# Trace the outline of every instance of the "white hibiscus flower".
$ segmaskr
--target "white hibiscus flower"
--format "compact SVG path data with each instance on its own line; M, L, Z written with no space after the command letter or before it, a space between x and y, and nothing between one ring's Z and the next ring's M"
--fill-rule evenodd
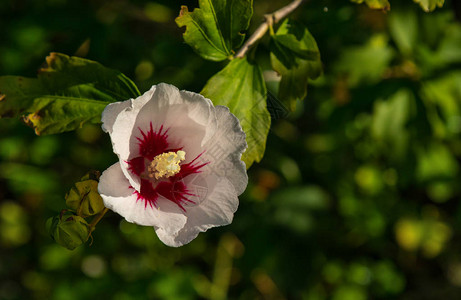
M246 188L248 181L245 165L240 159L247 146L244 134L237 118L224 106L213 106L211 101L196 93L185 91L179 91L175 86L160 83L138 98L111 104L106 107L102 116L102 129L110 134L114 151L119 156L119 161L107 169L101 176L98 188L106 207L123 216L127 221L146 226L153 226L160 240L167 245L177 247L190 242L200 233L212 227L230 224L238 205L238 197Z

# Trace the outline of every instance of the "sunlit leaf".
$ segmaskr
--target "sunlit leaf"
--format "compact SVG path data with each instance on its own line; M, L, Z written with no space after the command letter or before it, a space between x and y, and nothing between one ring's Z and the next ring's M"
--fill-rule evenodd
M416 176L421 182L425 182L436 179L447 179L454 178L458 174L459 166L455 157L448 147L442 143L432 142L422 147L417 148L417 158L418 164L416 172Z
M430 217L425 217L421 219L407 218L403 218L396 223L395 230L396 239L401 247L408 251L415 251L419 248L422 248L423 255L429 258L437 256L444 248L446 243L452 235L452 228L445 223Z
M405 218L398 221L395 225L395 233L399 246L403 248L408 251L415 251L420 245L422 238L423 233L422 232L422 227L419 221L414 219Z
M314 79L321 75L322 71L322 67L319 50L314 38L304 26L291 20L285 20L272 38L271 45L271 62L274 69L282 76L279 89L279 98L286 102L292 110L295 108L296 100L301 100L305 98L307 94L307 87L308 79Z
M375 9L386 10L384 11L390 10L390 3L387 1L389 0L350 0L353 2L357 3L361 3L365 2L371 9Z
M338 288L334 290L334 293L331 299L334 300L366 300L367 298L366 290L362 286L349 284L343 284L338 287Z
M12 117L25 114L24 119L26 123L34 128L37 134L50 134L73 130L80 127L87 122L98 123L103 110L108 103L124 100L139 96L139 91L133 82L120 72L107 68L96 62L76 57L70 57L66 55L52 52L46 59L46 65L40 69L37 78L27 78L16 76L6 76L0 77L0 117Z
M260 67L250 62L246 59L233 59L225 68L215 75L208 81L201 94L212 100L215 105L223 105L229 107L230 111L240 120L243 129L246 134L246 140L249 146L241 158L249 168L254 161L259 162L262 158L264 154L267 137L270 125L270 115L266 107L266 88Z
M254 0L200 0L199 3L200 8L196 8L193 12L189 12L187 6L182 6L180 14L176 19L176 23L181 27L186 26L186 30L183 36L185 41L200 55L204 58L215 61L221 61L233 55L235 49L241 45L245 36L243 32L248 29L249 24L253 11L252 6Z
M363 165L356 170L354 178L358 186L365 192L371 195L375 195L380 193L383 188L383 177L379 169L378 169L372 165Z
M413 0L414 2L419 4L424 11L429 12L433 11L436 7L442 7L444 3L444 0Z

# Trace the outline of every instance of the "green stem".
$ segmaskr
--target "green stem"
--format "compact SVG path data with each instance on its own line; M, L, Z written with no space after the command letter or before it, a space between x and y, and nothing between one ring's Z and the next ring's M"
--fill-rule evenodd
M107 212L108 210L109 209L105 207L99 214L94 217L92 221L89 225L90 233L94 231L95 227L98 223L103 217Z

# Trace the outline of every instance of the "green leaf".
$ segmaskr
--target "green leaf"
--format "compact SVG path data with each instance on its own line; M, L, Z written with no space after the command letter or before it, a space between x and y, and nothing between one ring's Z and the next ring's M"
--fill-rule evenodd
M226 67L211 78L200 93L204 96L212 100L215 105L222 105L227 106L234 115L239 119L246 136L248 147L242 157L248 169L254 161L259 162L262 158L264 154L266 141L270 125L270 115L266 107L266 88L262 73L258 65L249 62L246 58L242 59L235 58Z
M436 50L433 54L434 63L436 64L436 67L440 69L461 62L461 51L459 51L461 44L461 27L458 22L453 22L443 28L443 37L440 42Z
M338 72L346 76L350 87L354 87L360 84L372 84L377 82L382 79L383 75L388 67L394 55L394 51L388 44L388 37L380 34L374 34L365 45L347 48L343 50L340 60L335 66Z
M414 47L416 57L419 61L418 67L421 69L424 76L432 76L434 72L444 70L448 67L461 62L461 51L458 50L461 48L461 25L457 22L454 21L453 13L452 15L449 11L446 15L441 13L427 15L422 19L424 26L420 29L424 29L420 35L423 39L418 45L417 47Z
M186 30L183 36L185 41L200 55L204 58L209 60L218 61L224 60L232 56L234 52L242 43L245 35L242 32L248 29L249 23L253 13L253 0L199 0L199 7L190 12L186 6L182 6L179 16L176 18L176 22L179 27L186 26Z
M373 137L383 150L390 151L390 155L398 159L403 158L407 150L409 141L410 134L407 128L408 123L414 113L415 100L412 92L405 89L401 89L385 101L379 100L375 102L372 125L370 129Z
M352 2L359 3L359 4L364 2L372 9L379 9L387 11L390 10L390 2L389 4L388 0L351 0Z
M431 11L435 10L436 7L442 7L444 3L444 0L413 0L414 2L419 4L422 9L426 12L431 12Z
M275 222L292 230L299 233L306 233L313 229L314 222L314 218L312 214L318 211L323 211L329 208L330 204L330 200L328 194L323 189L318 186L312 185L307 186L293 186L281 189L274 193L270 198L275 207L273 213L270 214L273 218Z
M461 110L461 105L460 101L461 97L461 72L457 71L450 73L443 77L424 82L421 95L426 109L427 116L432 128L434 136L444 139L457 137L461 132L461 124L460 120Z
M120 72L107 68L96 62L76 57L70 57L66 55L52 52L46 59L46 65L40 69L37 78L28 78L17 76L0 76L0 117L12 117L25 114L24 121L35 129L37 134L50 134L73 130L80 127L86 122L99 123L102 110L111 102L126 100L141 95L133 82Z
M314 79L321 75L322 71L322 65L319 50L314 38L304 26L291 20L285 20L271 40L271 62L274 69L282 76L279 88L279 98L286 102L292 110L295 108L296 100L301 100L305 98L307 94L307 87L308 79Z
M418 32L418 20L417 15L415 10L397 10L389 14L389 27L392 37L399 49L404 55L408 56L413 54L414 48L417 44Z
M455 157L449 147L440 142L432 141L424 143L424 147L418 147L416 150L418 165L417 164L416 175L421 182L427 182L436 179L456 178L459 171L459 166Z

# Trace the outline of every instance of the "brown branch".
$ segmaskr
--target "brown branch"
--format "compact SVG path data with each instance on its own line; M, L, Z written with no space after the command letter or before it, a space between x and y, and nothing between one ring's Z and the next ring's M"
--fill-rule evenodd
M265 34L272 25L277 23L300 6L306 0L294 0L294 1L271 14L265 14L265 20L256 30L245 43L234 57L238 58L243 58L251 47L255 45Z

